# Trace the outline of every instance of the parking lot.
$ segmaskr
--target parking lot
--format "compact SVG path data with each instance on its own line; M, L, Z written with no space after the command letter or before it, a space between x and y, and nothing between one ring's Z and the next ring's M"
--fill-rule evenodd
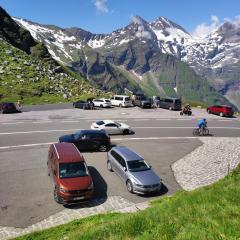
M240 126L238 118L234 119L225 119L212 115L207 115L205 111L196 109L194 116L180 118L179 113L161 109L144 109L132 108L130 109L118 109L89 111L70 109L28 112L20 114L2 116L0 126L0 193L0 226L27 227L65 209L66 208L54 202L52 193L53 187L47 173L46 163L48 147L50 142L56 142L59 136L89 127L92 121L96 119L121 119L134 128L135 134L127 136L112 136L112 144L128 146L144 157L163 180L164 186L159 194L148 196L141 196L128 193L125 185L115 173L109 172L106 167L106 153L83 153L93 178L95 187L95 194L94 199L101 199L101 203L113 196L119 196L128 201L135 203L143 202L175 192L182 188L177 184L170 166L203 143L192 136L192 129L196 124L197 119L204 116L208 116L210 131L215 136L240 136ZM76 208L84 208L86 204L79 204ZM120 204L116 200L113 204Z
M46 162L48 147L35 148L30 149L9 151L5 152L1 152L0 159L0 182L1 200L0 225L5 226L25 227L32 224L40 221L63 209L64 207L54 202L52 193L53 189L50 179L47 175ZM148 196L140 196L128 193L125 185L116 174L108 171L106 167L106 153L84 153L85 159L90 168L90 171L93 177L95 188L95 198L106 198L109 196L121 196L135 203L148 200L163 194L170 194L178 190L179 187L175 180L170 167L172 163L179 159L201 144L198 140L186 140L150 141L144 142L144 149L143 142L139 140L140 141L122 142L115 142L119 145L126 145L142 155L152 165L154 170L162 177L165 186L159 194ZM79 207L84 207L84 204L80 204ZM177 154L174 153L177 148Z

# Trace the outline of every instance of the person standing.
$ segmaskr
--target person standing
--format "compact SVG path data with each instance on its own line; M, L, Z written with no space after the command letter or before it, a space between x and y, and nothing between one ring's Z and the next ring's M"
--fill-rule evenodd
M16 106L18 111L21 112L22 110L22 106L23 108L21 101L19 99L16 105L18 106Z

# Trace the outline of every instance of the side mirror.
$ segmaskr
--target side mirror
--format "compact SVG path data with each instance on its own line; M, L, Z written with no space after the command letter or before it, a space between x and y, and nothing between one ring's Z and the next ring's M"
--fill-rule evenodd
M152 167L150 164L149 166L150 170Z
M126 173L127 169L126 166L125 168L124 166L123 168Z

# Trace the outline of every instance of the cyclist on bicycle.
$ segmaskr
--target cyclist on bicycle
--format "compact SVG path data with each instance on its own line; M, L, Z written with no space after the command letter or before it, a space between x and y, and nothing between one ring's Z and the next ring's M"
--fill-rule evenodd
M197 123L199 129L203 129L207 128L207 122L205 118L201 119L200 119Z

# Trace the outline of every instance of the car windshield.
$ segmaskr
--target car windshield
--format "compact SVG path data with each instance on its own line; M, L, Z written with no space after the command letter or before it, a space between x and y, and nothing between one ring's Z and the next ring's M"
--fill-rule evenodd
M128 168L130 172L136 172L149 170L150 168L144 160L135 160L133 161L129 161L127 162Z
M84 163L85 162L76 162L72 163L60 163L59 168L59 175L61 179L66 178L72 178L88 176L88 172L86 167Z
M176 105L177 104L181 104L181 100L175 100Z
M126 101L130 101L130 97L126 97L125 100Z

